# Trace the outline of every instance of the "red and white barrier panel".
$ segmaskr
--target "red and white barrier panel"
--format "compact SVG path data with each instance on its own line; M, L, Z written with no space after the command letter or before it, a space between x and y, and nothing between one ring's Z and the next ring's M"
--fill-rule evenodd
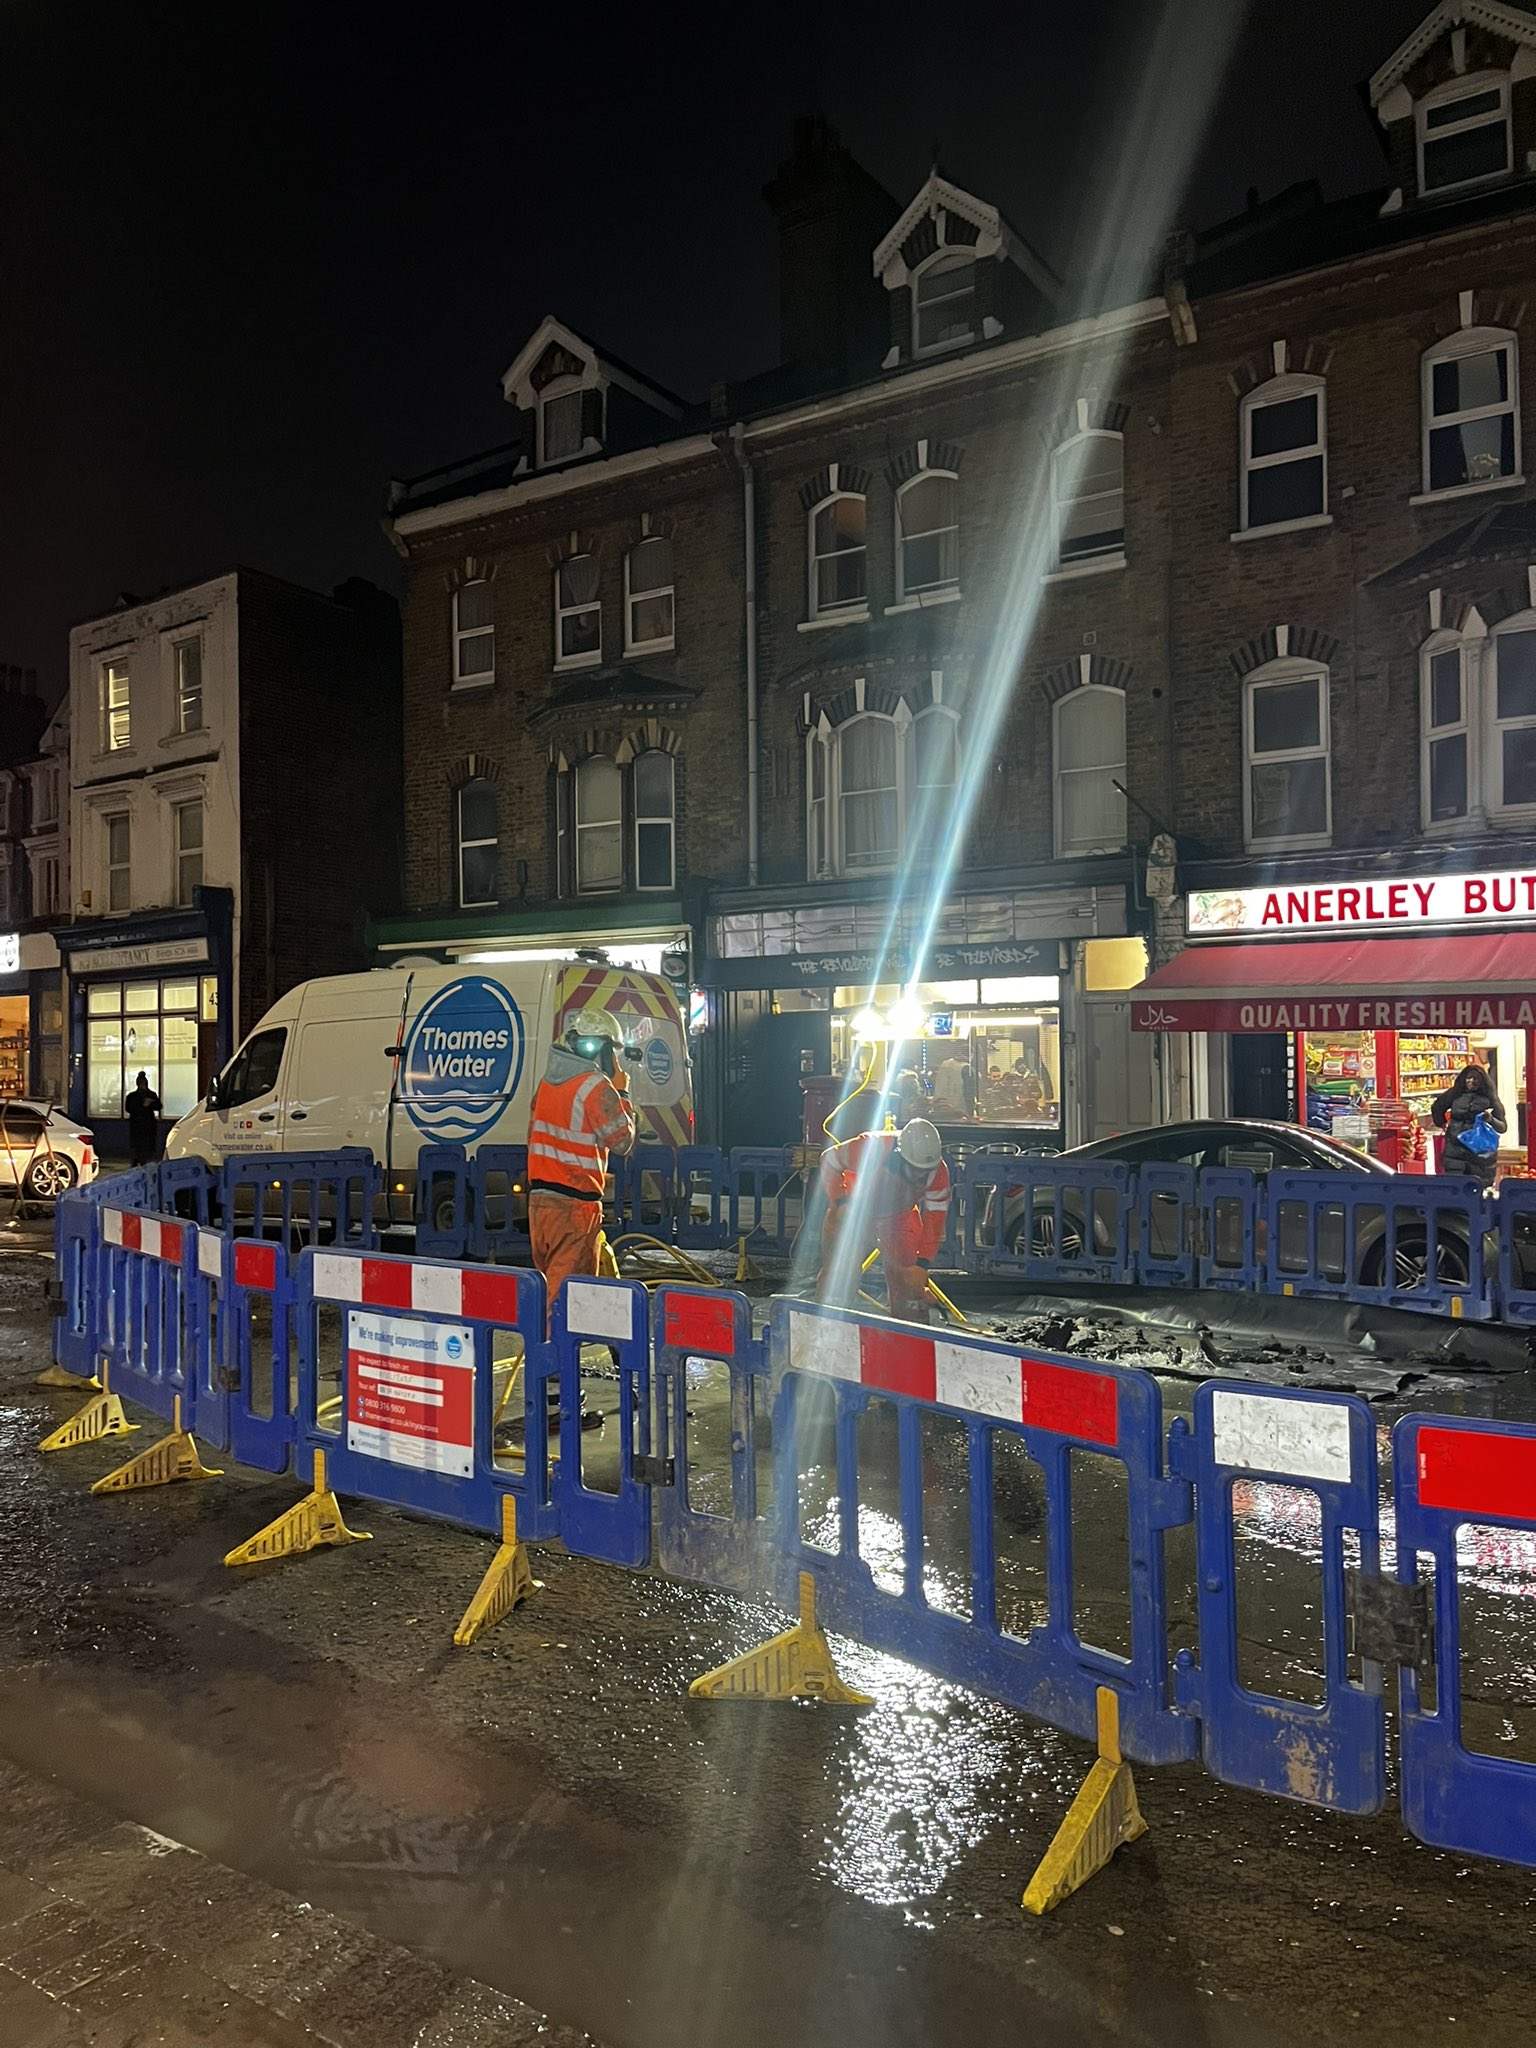
M1118 1443L1118 1385L1112 1373L1054 1363L996 1348L884 1325L870 1325L794 1311L789 1316L789 1368L931 1402L946 1407L1111 1446Z
M315 1297L344 1304L456 1316L517 1326L519 1286L515 1274L420 1261L324 1251L313 1254L312 1286Z
M1446 1430L1426 1424L1417 1433L1418 1493L1420 1506L1478 1516L1536 1522L1536 1439L1474 1430Z
M101 1214L103 1239L107 1244L141 1252L168 1263L179 1264L182 1260L185 1225L120 1209L103 1207Z
M283 1269L281 1248L275 1243L256 1240L236 1240L230 1245L232 1283L240 1287L270 1293L275 1292ZM198 1234L198 1269L205 1276L222 1282L225 1272L224 1259L227 1240L216 1230L200 1228Z

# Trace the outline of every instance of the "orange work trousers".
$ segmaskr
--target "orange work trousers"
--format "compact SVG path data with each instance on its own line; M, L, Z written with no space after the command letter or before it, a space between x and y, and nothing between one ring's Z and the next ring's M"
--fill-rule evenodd
M548 1307L551 1314L561 1286L569 1277L618 1277L618 1265L602 1229L602 1203L535 1190L529 1194L529 1225L534 1263L545 1279Z
M871 1248L879 1248L892 1314L904 1320L926 1323L930 1320L926 1273L917 1263L922 1225L915 1207L891 1215L866 1218L865 1227L874 1244L865 1243L857 1249L851 1281L857 1285L857 1269ZM842 1240L849 1202L845 1199L829 1206L823 1226L821 1268L816 1291L820 1300L829 1301L834 1260Z

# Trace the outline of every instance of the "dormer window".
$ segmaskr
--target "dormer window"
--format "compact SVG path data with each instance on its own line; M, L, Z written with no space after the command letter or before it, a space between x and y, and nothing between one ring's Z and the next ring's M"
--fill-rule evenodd
M917 272L914 282L914 354L920 357L971 342L975 335L976 263L972 251L939 253Z
M543 390L539 399L539 462L541 467L572 459L583 451L583 392L580 385L568 379Z
M1441 193L1509 174L1512 164L1509 78L1505 74L1487 73L1471 78L1459 77L1418 103L1417 116L1420 191L1424 195Z

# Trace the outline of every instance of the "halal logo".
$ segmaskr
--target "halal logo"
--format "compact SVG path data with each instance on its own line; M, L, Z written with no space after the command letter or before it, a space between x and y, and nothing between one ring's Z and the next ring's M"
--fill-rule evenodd
M422 1008L409 1032L400 1058L399 1098L413 1124L427 1136L446 1142L470 1142L484 1135L499 1120L516 1091L524 1062L526 1033L520 1011L504 987L482 976L464 976L445 986Z

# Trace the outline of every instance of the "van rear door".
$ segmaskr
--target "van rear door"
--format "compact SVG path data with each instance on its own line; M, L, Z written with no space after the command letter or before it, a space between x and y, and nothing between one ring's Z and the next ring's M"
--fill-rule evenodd
M624 1062L630 1073L630 1095L639 1119L641 1142L660 1143L675 1149L694 1143L694 1112L691 1069L682 1019L669 985L658 976L635 970L577 964L563 970L556 1030L563 1031L570 1016L583 1007L597 1007L613 1017L639 1053Z

